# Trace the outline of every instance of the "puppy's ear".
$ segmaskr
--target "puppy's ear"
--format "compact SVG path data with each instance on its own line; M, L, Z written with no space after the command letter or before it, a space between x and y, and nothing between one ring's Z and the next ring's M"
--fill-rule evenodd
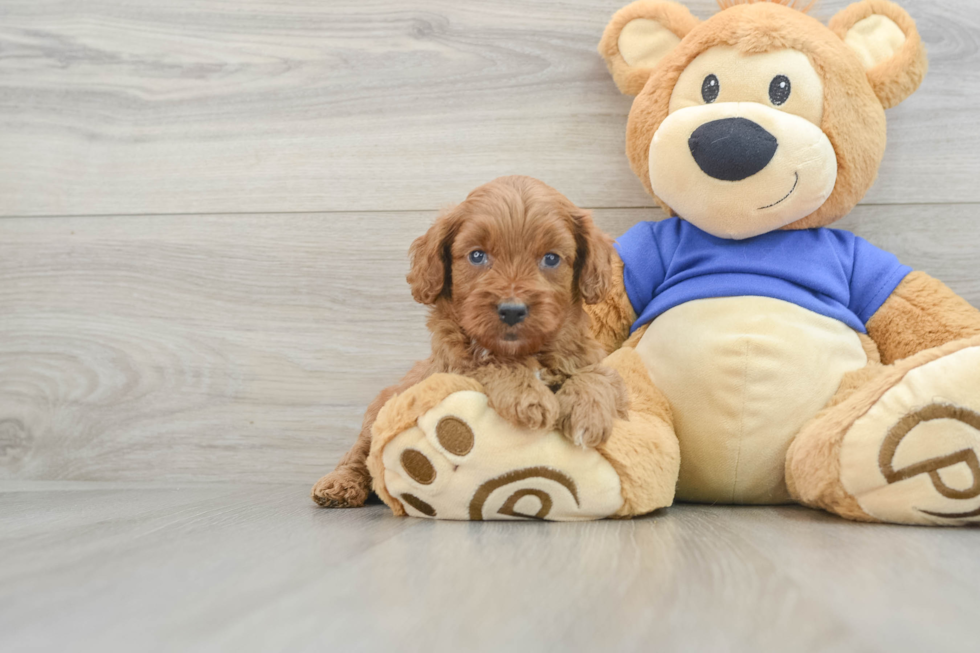
M411 268L406 278L411 287L412 295L417 302L427 305L433 305L440 296L450 297L451 287L451 270L452 262L451 251L452 241L458 228L460 217L459 207L442 212L426 233L415 240L410 247Z
M596 227L590 212L576 207L571 215L575 228L577 248L576 271L576 281L580 295L586 304L596 304L603 300L609 291L612 283L614 249L611 238Z

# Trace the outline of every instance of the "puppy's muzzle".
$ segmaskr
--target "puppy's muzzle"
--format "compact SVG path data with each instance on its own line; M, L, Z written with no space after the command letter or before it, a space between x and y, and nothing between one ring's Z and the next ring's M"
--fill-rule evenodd
M509 326L513 326L524 321L528 314L528 309L526 305L522 303L511 303L502 303L497 306L498 315L501 321Z

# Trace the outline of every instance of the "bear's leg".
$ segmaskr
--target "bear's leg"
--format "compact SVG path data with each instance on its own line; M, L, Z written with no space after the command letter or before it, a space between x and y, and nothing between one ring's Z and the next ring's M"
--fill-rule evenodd
M605 359L602 364L617 371L625 383L629 400L628 420L617 420L610 438L598 447L598 451L607 459L619 475L624 502L615 517L633 517L673 504L680 468L680 448L674 428L670 406L666 398L654 384L642 360L632 347L623 346Z
M790 447L786 459L786 480L792 496L805 505L821 508L853 520L914 524L959 525L980 521L980 336L929 349L885 367L874 363L846 377L831 404L803 428Z
M673 428L669 405L653 384L639 356L630 348L619 349L602 363L618 372L625 382L630 401L628 420L616 420L609 440L594 449L576 446L556 431L520 429L500 418L490 407L480 385L471 378L439 373L390 400L377 416L368 462L376 492L396 514L445 519L532 519L571 520L637 516L672 504L679 468L679 447Z

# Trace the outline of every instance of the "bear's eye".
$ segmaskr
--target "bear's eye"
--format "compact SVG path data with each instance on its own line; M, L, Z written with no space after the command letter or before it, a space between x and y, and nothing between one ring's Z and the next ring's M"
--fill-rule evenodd
M713 74L709 74L703 81L701 92L703 100L708 104L712 103L717 99L720 92L720 86L718 78Z
M542 258L541 265L543 268L552 269L556 268L560 265L561 261L561 257L557 254L553 253L548 253Z
M474 250L468 254L468 259L470 263L477 266L482 265L486 263L487 257L485 252L481 250Z
M789 79L783 75L778 75L771 81L769 89L769 95L772 105L779 106L785 103L788 99L791 93L791 84Z

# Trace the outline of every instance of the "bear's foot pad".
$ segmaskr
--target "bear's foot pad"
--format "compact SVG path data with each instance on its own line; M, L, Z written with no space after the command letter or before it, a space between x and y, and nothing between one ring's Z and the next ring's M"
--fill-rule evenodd
M912 369L851 426L844 437L841 450L841 480L846 490L855 497L863 510L873 517L888 522L950 525L980 522L980 347L965 348Z
M382 446L383 484L387 502L398 501L406 514L420 517L459 520L543 520L566 521L599 519L613 515L623 504L619 477L611 465L598 451L575 446L555 431L530 431L511 426L488 407L486 395L467 390L452 393L419 417L417 424L387 440Z

